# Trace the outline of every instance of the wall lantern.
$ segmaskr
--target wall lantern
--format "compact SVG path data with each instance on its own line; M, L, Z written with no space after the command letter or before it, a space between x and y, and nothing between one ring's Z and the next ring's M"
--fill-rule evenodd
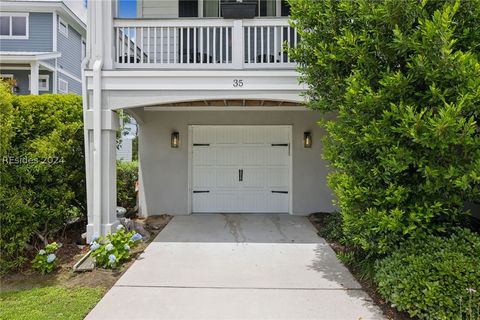
M171 147L174 148L178 148L179 146L179 132L175 131L171 133Z
M312 137L311 132L304 132L303 142L304 146L304 148L311 148L312 146Z

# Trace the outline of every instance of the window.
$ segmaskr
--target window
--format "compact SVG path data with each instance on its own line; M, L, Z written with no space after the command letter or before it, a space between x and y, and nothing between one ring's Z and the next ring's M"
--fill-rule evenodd
M58 93L68 93L68 82L66 80L59 78L58 83Z
M38 84L39 91L49 91L49 75L39 75L39 86ZM30 91L30 74L29 76L28 88Z
M64 35L66 37L68 37L68 24L64 21L61 19L59 19L58 25L58 29L60 33Z
M85 40L82 39L81 46L81 50L82 56L81 54L82 60L85 58L86 54L86 44Z
M2 13L0 16L0 38L5 39L28 39L29 21L28 17L28 13L7 13L9 14Z

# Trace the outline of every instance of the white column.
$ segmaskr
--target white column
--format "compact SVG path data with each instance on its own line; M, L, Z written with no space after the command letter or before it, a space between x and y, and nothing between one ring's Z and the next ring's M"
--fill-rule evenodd
M30 84L30 93L33 95L38 95L39 93L39 63L36 61L29 64L31 65Z
M108 233L114 232L118 222L116 216L116 199L117 195L116 184L116 134L118 127L118 115L114 112L110 110L101 110L102 123L100 132L101 138L101 143L100 148L95 148L95 138L94 114L92 110L88 110L84 112L85 120L86 139L85 144L87 159L87 198L88 204L87 208L88 212L87 239L90 242L93 237L102 236Z
M244 55L244 38L243 25L242 20L234 20L233 26L232 37L232 61L234 69L240 69L243 67Z

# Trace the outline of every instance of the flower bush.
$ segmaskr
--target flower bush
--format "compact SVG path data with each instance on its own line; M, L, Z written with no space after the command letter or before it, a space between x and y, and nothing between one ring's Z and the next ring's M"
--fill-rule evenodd
M42 274L46 274L52 272L56 265L57 259L55 253L59 247L56 242L49 243L44 249L39 250L36 256L32 262L32 267L36 270Z
M142 240L142 236L134 231L126 232L123 226L119 225L116 231L118 232L109 234L104 237L98 237L92 241L90 248L92 252L92 256L95 260L95 264L103 268L109 268L113 269L118 267L124 262L129 260L130 258L131 249L135 248Z

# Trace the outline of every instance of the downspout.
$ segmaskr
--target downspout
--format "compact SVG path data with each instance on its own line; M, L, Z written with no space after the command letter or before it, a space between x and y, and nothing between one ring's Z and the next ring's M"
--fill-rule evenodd
M82 96L83 111L84 135L84 154L86 182L86 198L87 204L86 208L87 212L87 221L88 219L88 215L93 213L89 209L91 200L89 194L91 190L89 192L89 184L91 184L91 179L89 175L91 165L90 152L89 147L90 149L87 124L88 119L87 116L87 112L89 108L88 104L87 89L87 79L85 70L86 70L88 63L90 59L90 54L89 50L86 50L84 58L81 63ZM98 234L93 235L98 237Z

